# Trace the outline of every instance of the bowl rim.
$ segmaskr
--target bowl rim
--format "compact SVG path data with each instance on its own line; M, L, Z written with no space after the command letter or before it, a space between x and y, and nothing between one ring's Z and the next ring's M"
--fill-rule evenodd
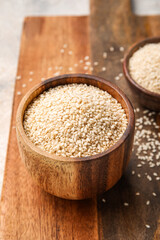
M149 96L150 96L155 99L159 99L160 101L160 94L153 92L143 87L139 84L131 77L130 72L128 66L129 60L136 51L140 48L144 46L149 43L160 43L160 36L156 36L158 37L152 37L146 38L131 45L131 46L126 53L124 57L123 66L123 71L126 78L132 85L140 91Z
M83 74L79 73L81 74L66 74L47 79L44 81L35 85L35 86L28 91L22 99L18 107L16 117L16 131L19 131L19 133L23 139L23 140L28 147L38 154L42 155L50 159L53 159L57 161L66 162L80 162L94 160L98 159L113 152L115 149L119 148L122 143L127 139L135 124L135 118L134 109L129 99L128 98L119 87L107 80L103 78L94 75L88 74ZM23 119L24 115L23 112L23 108L25 103L33 93L43 86L50 82L55 81L66 78L75 78L81 78L92 79L98 82L100 82L107 85L115 91L121 96L125 103L127 107L128 115L128 123L126 129L120 139L113 145L108 149L107 150L97 154L89 156L83 157L67 157L61 156L54 154L49 153L36 146L28 137L25 132L23 126ZM48 89L44 89L42 92L47 90Z

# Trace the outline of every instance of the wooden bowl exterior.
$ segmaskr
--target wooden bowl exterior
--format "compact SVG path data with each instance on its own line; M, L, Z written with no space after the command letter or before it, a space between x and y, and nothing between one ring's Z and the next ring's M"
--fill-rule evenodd
M138 95L138 98L141 105L155 111L160 111L160 94L155 93L148 90L139 85L131 76L128 68L129 62L130 57L141 47L142 47L148 43L160 43L160 37L154 37L152 38L148 38L141 41L133 45L128 51L124 58L123 67L124 74L129 83L130 86L134 93Z
M69 75L65 75L49 79L35 87L27 93L20 103L17 113L16 125L17 133L17 138L21 157L28 171L36 182L47 192L59 197L67 199L84 199L93 197L106 191L116 184L121 177L128 163L131 154L134 134L134 122L135 122L133 109L128 99L120 89L111 83L101 78L90 75L78 74L71 74ZM128 125L125 132L118 142L105 152L92 156L81 158L74 158L62 157L45 152L33 144L26 135L23 128L23 119L24 113L29 103L37 96L45 90L51 87L54 87L58 85L68 84L69 83L85 83L89 85L93 85L107 91L121 103L126 112L128 120Z

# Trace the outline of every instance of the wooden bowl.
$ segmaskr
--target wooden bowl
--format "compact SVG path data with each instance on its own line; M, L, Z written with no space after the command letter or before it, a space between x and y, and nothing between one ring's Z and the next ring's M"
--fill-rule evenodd
M84 199L93 197L106 191L116 184L121 177L128 163L132 150L134 131L134 121L135 123L133 107L125 95L117 86L99 77L82 74L70 74L68 75L64 75L49 79L39 84L32 89L25 95L20 104L17 113L16 124L18 144L21 157L28 171L39 186L49 193L62 198L69 199ZM120 140L114 145L106 151L96 155L80 158L75 158L63 157L48 153L35 146L28 138L24 131L23 124L23 119L25 110L32 100L45 90L60 85L69 84L71 83L83 83L95 86L108 92L121 103L121 104L125 110L128 120L128 124L126 130Z
M123 67L124 74L130 85L132 90L134 91L134 94L138 95L139 102L144 106L152 110L156 111L160 111L160 94L152 92L144 88L140 85L132 78L130 74L128 64L129 66L129 60L135 52L141 47L149 43L159 43L160 41L160 37L154 37L150 38L147 38L133 45L128 51L124 58Z

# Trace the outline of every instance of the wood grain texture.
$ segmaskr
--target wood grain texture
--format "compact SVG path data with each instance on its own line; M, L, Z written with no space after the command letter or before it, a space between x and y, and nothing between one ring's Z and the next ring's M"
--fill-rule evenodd
M128 164L132 151L135 121L134 120L134 111L128 99L119 88L113 84L99 77L86 74L66 74L53 78L51 78L36 86L25 95L18 108L16 120L16 129L19 148L22 159L29 173L42 189L53 195L67 199L81 200L80 199L92 198L105 192L116 184L124 172ZM45 90L61 85L72 83L92 85L106 91L119 101L125 110L128 120L127 127L123 135L114 145L104 152L92 156L77 158L73 158L58 156L55 154L49 154L37 147L29 140L24 131L23 125L24 113L30 103L36 97Z
M18 69L17 75L21 76L21 79L16 81L13 105L13 109L10 132L6 163L1 202L0 235L0 239L7 240L24 240L64 239L87 239L98 240L97 217L97 208L96 199L84 201L70 201L59 199L46 193L36 186L25 169L21 161L17 144L15 128L15 118L18 105L23 95L32 87L41 81L41 78L48 78L54 76L56 72L65 73L72 71L69 67L73 68L73 72L83 72L83 64L74 67L74 63L79 63L79 60L84 58L85 55L90 56L90 50L88 30L88 17L59 17L55 18L49 17L29 17L25 19L24 24L21 42L21 46ZM64 53L59 53L63 47L63 43L68 45ZM68 54L68 51L72 51L72 53Z
M135 147L128 169L116 187L107 192L99 198L98 204L99 218L100 239L111 240L145 240L160 239L160 227L158 223L160 218L160 184L153 176L153 172L157 172L159 177L159 167L149 168L148 162L140 168L136 167L140 160L136 157L137 151ZM115 80L115 77L119 76L119 73L122 73L122 64L120 60L124 57L124 52L121 52L119 48L123 46L125 51L134 43L147 37L157 36L160 35L160 16L139 17L132 14L129 0L101 0L91 0L91 35L92 57L92 63L98 61L99 63L94 69L93 73L103 77L117 84L125 92L132 102L134 107L141 110L135 114L137 119L145 115L143 113L144 108L139 105L138 96L135 96L132 92L123 76ZM147 180L145 173L153 177L151 182ZM160 125L159 114L153 118ZM147 128L157 134L158 130L154 130L152 126L148 126ZM102 58L103 52L107 52L108 56L107 59ZM157 192L157 197L152 197L152 192ZM110 46L114 46L114 52L110 51ZM129 203L128 208L123 205L125 202ZM106 66L106 71L102 71L102 66ZM150 205L146 205L146 200L150 200ZM106 203L102 202L102 198L106 199ZM150 228L146 228L145 224L150 225ZM156 149L154 156L160 150ZM136 195L136 192L140 192L140 196ZM135 170L135 175L130 174ZM157 160L154 157L155 164ZM140 173L139 177L136 175Z

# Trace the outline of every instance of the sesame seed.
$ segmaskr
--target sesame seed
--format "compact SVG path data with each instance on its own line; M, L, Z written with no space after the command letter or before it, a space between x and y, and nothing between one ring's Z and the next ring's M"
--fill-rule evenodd
M88 70L88 66L84 66L84 70Z
M146 226L145 224L146 228L148 228L149 230L150 226L151 225L146 224Z
M21 95L21 92L19 91L18 90L17 95Z
M103 52L103 58L106 59L107 57L107 52Z
M106 71L106 67L102 67L102 71Z
M45 79L46 78L41 78L41 81L44 81Z
M136 196L139 196L141 194L138 192L136 192Z
M146 205L150 205L150 201L148 201L150 200L146 201Z
M83 62L82 58L79 62L79 63L83 63Z
M106 201L106 199L102 198L102 202L105 203Z
M74 67L77 67L79 65L76 63L75 62Z
M60 72L56 72L55 74L54 72L54 76L56 76L60 75Z
M135 175L135 171L132 171L132 175Z
M122 53L124 51L124 47L120 47L119 49Z
M52 67L49 67L48 70L51 71L52 69Z
M124 201L124 206L129 206L129 203L125 202Z
M119 76L116 76L115 79L116 80L118 81L120 79Z
M21 76L17 76L16 79L19 80L21 79Z
M98 65L98 62L94 62L93 65L96 66Z
M31 78L29 78L29 82L32 82L34 80Z
M26 84L22 84L22 87L25 88L26 86Z
M64 53L64 49L61 49L60 52L63 53Z
M70 51L68 53L69 55L73 55L71 54L74 52Z
M67 48L67 44L65 44L64 43L63 48Z
M152 181L152 177L148 175L147 174L147 179L150 181Z
M157 196L157 195L154 191L152 194L153 196Z
M89 58L89 56L85 56L84 59L86 62Z
M114 47L111 46L110 49L111 53L112 52L114 51Z
M30 75L34 75L32 74L35 72L31 71L29 73Z

